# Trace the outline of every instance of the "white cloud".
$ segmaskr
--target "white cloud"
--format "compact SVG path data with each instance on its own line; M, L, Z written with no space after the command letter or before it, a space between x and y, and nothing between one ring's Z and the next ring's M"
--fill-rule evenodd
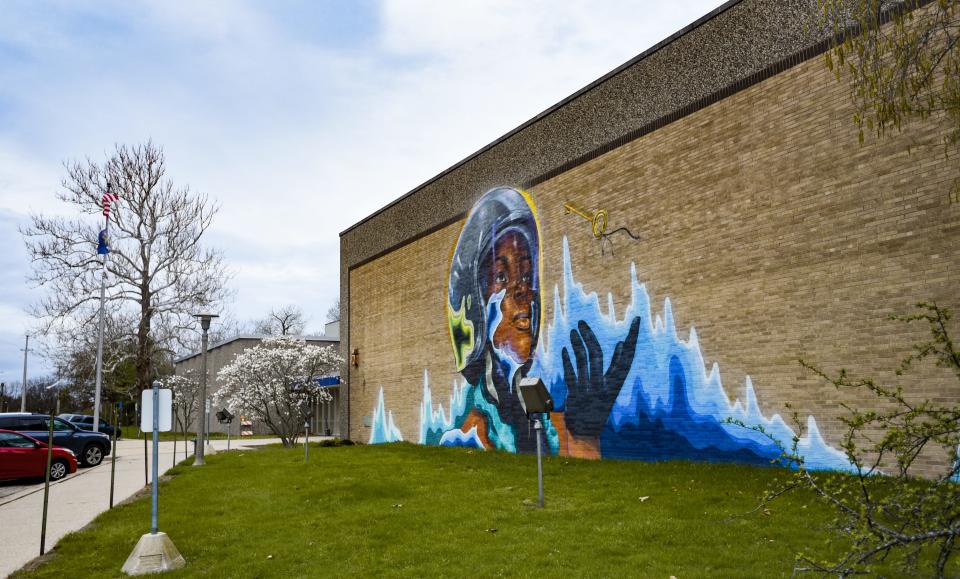
M354 24L365 3L328 3L322 16L313 13L317 3L196 2L157 0L146 3L52 3L56 10L41 10L26 2L0 22L0 207L23 216L28 210L61 211L53 201L65 159L103 158L116 142L133 143L152 138L166 148L170 178L216 198L223 207L210 236L237 270L235 311L240 319L261 316L273 304L299 302L318 323L338 292L338 233L719 5L720 0L670 2L507 0L471 2L384 0L363 16L364 30L338 30L339 22ZM21 307L20 298L1 297L0 305ZM0 331L12 325L0 320Z

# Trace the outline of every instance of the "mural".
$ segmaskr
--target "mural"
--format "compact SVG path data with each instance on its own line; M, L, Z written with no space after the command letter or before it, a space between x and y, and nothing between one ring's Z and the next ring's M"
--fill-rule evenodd
M424 374L419 443L526 452L535 447L534 433L521 407L516 387L521 377L540 377L550 390L556 409L545 421L545 436L553 454L590 458L606 457L647 460L683 459L768 464L780 457L780 450L767 436L724 422L730 418L763 427L775 438L789 445L795 434L778 415L762 416L749 377L744 385L745 401L730 401L722 385L718 365L706 371L694 327L685 341L677 335L669 299L665 300L662 315L652 316L649 297L632 264L630 270L631 302L619 317L608 293L605 312L596 293L587 294L573 276L567 238L563 239L563 286L553 288L553 320L544 331L542 325L540 221L529 193L511 188L494 188L476 203L465 223L452 256L448 284L447 316L455 366L463 379L455 380L448 406L434 405L428 374ZM798 449L811 469L850 469L843 453L825 444L811 415ZM371 443L403 440L385 406L382 389L374 414Z

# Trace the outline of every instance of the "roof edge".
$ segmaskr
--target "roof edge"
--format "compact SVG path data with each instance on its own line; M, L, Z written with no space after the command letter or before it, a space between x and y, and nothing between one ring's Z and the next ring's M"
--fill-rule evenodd
M286 337L300 339L312 342L319 342L340 343L339 337L334 337L323 335L301 335L279 336L264 334L247 334L245 335L237 335L208 346L207 352L217 349L238 340L246 339L251 340L262 340L268 338ZM177 364L198 356L203 352L197 351L175 359L173 364Z

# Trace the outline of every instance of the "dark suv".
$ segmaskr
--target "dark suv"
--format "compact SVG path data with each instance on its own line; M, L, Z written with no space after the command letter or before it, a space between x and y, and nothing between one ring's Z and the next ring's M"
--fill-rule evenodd
M93 416L81 414L60 414L58 417L67 421L80 429L89 431L93 430ZM106 421L100 418L98 431L112 437L114 428ZM122 429L117 428L117 439L121 438Z
M81 430L63 419L54 418L54 445L68 448L75 453L80 463L85 466L97 466L111 451L110 437L102 433ZM49 416L43 414L21 413L0 413L0 428L20 432L44 442L48 440Z

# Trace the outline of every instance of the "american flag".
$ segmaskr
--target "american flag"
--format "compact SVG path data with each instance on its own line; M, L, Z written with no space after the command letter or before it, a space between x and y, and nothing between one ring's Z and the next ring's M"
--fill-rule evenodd
M115 202L119 200L119 196L112 192L112 184L108 183L107 186L107 191L103 194L102 199L103 215L108 218L109 218L111 203Z

